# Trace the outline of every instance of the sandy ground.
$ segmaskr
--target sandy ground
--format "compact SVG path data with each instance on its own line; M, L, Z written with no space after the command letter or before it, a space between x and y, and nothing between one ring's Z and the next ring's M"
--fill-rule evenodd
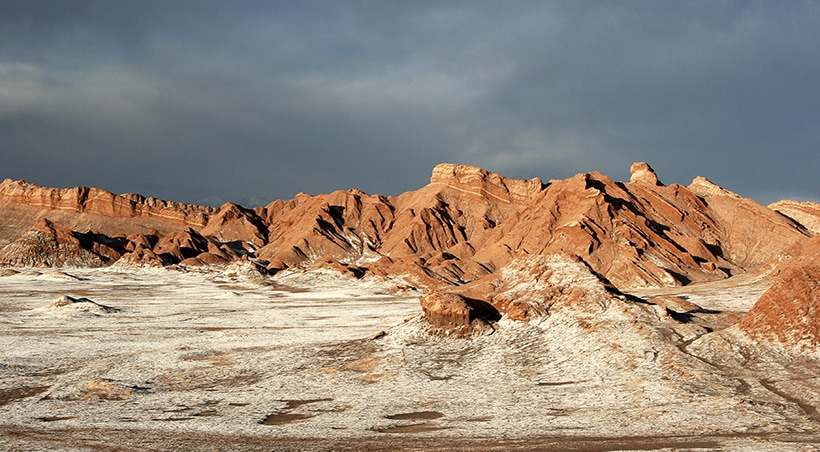
M687 353L686 345L751 306L766 285L754 280L678 289L678 294L708 310L685 326L642 306L611 307L593 323L558 314L530 325L502 320L492 333L467 339L433 337L419 316L418 292L396 292L394 283L352 280L322 271L257 280L237 271L203 272L110 268L92 270L26 271L0 279L0 449L5 450L414 450L820 450L820 424L816 414L819 372L810 364L791 370L775 362L752 371L715 363ZM777 366L767 380L758 373ZM634 293L644 298L658 293L646 291Z

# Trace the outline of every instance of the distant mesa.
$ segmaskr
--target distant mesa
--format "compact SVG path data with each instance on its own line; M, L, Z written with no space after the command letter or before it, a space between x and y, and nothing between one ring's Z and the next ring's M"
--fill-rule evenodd
M5 203L20 204L48 211L95 214L115 218L144 218L163 223L201 227L207 222L207 217L216 212L214 208L160 200L133 194L116 195L104 190L79 186L65 189L43 187L20 180L5 179L0 186L0 200Z

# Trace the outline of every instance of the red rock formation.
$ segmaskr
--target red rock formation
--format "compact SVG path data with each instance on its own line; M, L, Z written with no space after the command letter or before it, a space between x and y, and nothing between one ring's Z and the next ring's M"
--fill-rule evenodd
M459 294L435 291L420 297L420 303L424 316L431 325L438 330L439 334L451 336L466 336L481 330L491 322L499 319L500 315L493 307L485 302L467 298Z
M208 241L193 229L189 228L184 230L168 234L160 239L153 249L153 252L159 256L166 264L176 264L186 259L196 257L203 253L208 252Z
M814 349L820 344L820 266L816 265L787 267L755 304L753 308L741 318L737 326L753 338L777 341L786 345Z
M378 257L375 251L381 243L386 230L393 224L393 210L384 197L367 195L357 190L348 190L314 197L302 194L289 201L275 201L256 211L269 224L268 243L258 251L257 256L271 262L283 263L289 266L298 265L309 265L319 258L328 256L346 264L371 256Z
M472 259L476 252L487 246L494 229L528 207L543 194L543 184L538 178L526 181L511 179L474 167L462 165L441 164L434 168L429 185L417 191L405 193L389 200L395 207L395 221L378 251L391 260L379 262L388 266L383 270L392 274L398 269L411 270L426 284L453 284L473 280L499 268L491 261L483 262ZM409 262L415 270L405 268Z
M0 186L0 245L7 244L6 265L24 266L31 265L45 265L49 266L78 265L94 266L107 265L124 256L125 262L154 265L173 264L189 258L199 258L196 263L206 265L229 262L238 255L230 249L209 253L208 243L191 226L198 229L207 224L212 217L216 221L205 231L214 235L214 240L229 240L248 241L260 247L264 242L265 227L253 211L229 204L218 211L212 208L165 201L133 194L115 195L104 190L82 187L67 189L46 188L25 182L6 179ZM188 243L196 234L197 247L172 243L181 235L188 234ZM41 222L47 218L57 218L62 221L45 220L58 226L56 235ZM43 236L50 246L39 246L33 236ZM20 236L22 228L36 221L36 225ZM78 241L80 251L75 250L71 237ZM95 259L82 250L99 255L101 259ZM92 228L104 231L82 233ZM165 233L164 241L158 240Z
M697 177L688 188L708 205L719 228L717 232L721 234L721 250L723 257L734 264L741 271L752 271L768 263L778 260L783 251L805 240L811 235L790 220L751 199L742 197L732 192L717 186L704 177Z
M164 264L163 260L151 249L138 244L133 250L124 254L116 263L117 265L126 266L130 266L135 265L139 266L162 267Z
M721 226L713 219L714 214L704 202L684 187L675 184L666 188L639 181L627 184L616 183L599 173L594 172L559 181L552 181L543 196L518 215L501 225L475 257L479 262L497 267L520 255L565 253L578 256L590 265L594 271L610 280L618 287L630 287L646 285L671 285L726 277L724 269L734 270L735 265L722 257ZM792 239L797 240L804 237L795 230Z
M12 267L97 267L107 265L119 258L124 250L124 241L116 240L91 232L84 234L76 233L63 225L43 218L13 242L0 249L0 265Z
M253 211L230 202L223 205L217 213L209 217L207 225L199 231L201 235L213 238L222 242L249 242L255 247L262 247L267 241L267 227L263 220Z
M801 202L789 200L784 200L769 205L768 207L795 221L804 227L813 234L820 234L820 203L808 202Z
M654 170L645 162L636 162L631 165L630 170L630 182L642 182L657 186L662 186Z
M0 201L23 205L33 208L79 213L97 214L108 217L127 218L144 217L178 225L201 227L207 223L208 216L216 213L216 209L149 198L134 194L116 195L110 192L96 188L78 187L64 189L43 187L25 182L6 179L0 185Z

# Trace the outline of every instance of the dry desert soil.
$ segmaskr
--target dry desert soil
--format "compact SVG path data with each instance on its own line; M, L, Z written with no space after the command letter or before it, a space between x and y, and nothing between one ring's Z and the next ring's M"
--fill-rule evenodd
M397 290L386 281L358 280L325 269L260 277L234 272L208 270L110 269L25 270L0 278L0 450L136 451L149 450L820 450L820 380L810 361L777 362L776 358L743 364L710 362L697 338L728 326L753 305L770 282L749 276L676 288L635 290L632 296L644 299L666 293L700 306L686 324L691 338L666 349L653 334L638 334L617 316L591 328L555 314L542 322L498 322L489 333L458 339L434 336L419 314L419 292Z

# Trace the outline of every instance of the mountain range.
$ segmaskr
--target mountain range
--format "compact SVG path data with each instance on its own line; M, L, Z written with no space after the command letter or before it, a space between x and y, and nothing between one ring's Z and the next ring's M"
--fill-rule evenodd
M743 274L772 279L772 289L735 326L752 335L766 335L791 344L816 343L818 332L818 253L820 249L820 203L784 201L765 206L719 186L705 178L697 176L689 185L663 184L647 162L633 163L629 182L617 182L595 171L560 180L517 180L472 166L443 163L434 167L428 186L396 196L371 195L355 189L311 196L305 194L253 208L227 203L218 208L165 201L134 194L118 195L95 187L49 188L10 178L0 183L0 267L97 267L101 266L218 267L242 260L266 274L328 267L355 277L399 278L425 293L420 302L428 320L442 331L468 333L503 316L524 321L547 315L554 304L589 297L564 280L541 285L555 274L555 259L567 261L587 274L575 278L597 280L608 293L623 297L635 289L681 286L729 279Z

